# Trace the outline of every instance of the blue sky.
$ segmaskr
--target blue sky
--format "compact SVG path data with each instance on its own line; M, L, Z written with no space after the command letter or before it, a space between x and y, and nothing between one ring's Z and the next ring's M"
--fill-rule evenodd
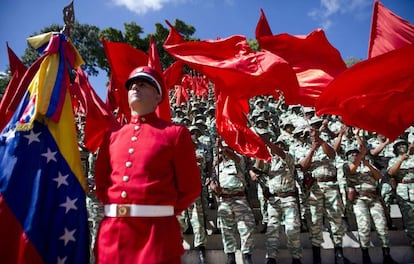
M264 11L274 34L287 33L294 35L306 35L315 29L320 28L324 29L328 39L340 52L344 60L354 57L363 59L367 58L367 52L372 13L373 0L74 0L75 18L79 23L96 25L100 28L112 27L123 30L123 23L134 21L144 29L144 35L155 32L155 23L161 23L168 28L164 21L168 20L172 23L177 18L197 28L194 36L203 40L234 35L243 35L249 38L254 38L254 31L260 15L260 7ZM69 4L71 0L2 0L0 11L0 72L7 68L8 61L6 41L18 56L22 56L26 47L26 38L52 24L63 24L62 8ZM414 0L380 0L384 5L393 12L414 24ZM106 89L104 85L107 80L105 73L98 77L90 77L91 84L101 97L105 97Z

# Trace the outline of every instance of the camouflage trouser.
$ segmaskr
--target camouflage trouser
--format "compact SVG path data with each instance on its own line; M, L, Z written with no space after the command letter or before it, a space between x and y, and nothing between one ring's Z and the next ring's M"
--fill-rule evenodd
M394 190L389 182L390 181L384 181L386 180L385 178L390 179L388 178L391 177L387 174L386 173L386 177L383 177L383 179L381 182L380 189L381 195L383 202L383 204L385 211L386 218L390 220L391 222L391 205L393 201L396 196L395 194L395 190Z
M86 202L88 213L89 234L90 246L90 263L95 263L95 260L93 252L100 223L104 216L104 211L103 206L97 199L93 194L88 194L86 198Z
M220 198L217 217L218 215L222 234L222 240L225 253L231 253L236 252L237 248L236 231L236 227L240 235L241 245L241 253L252 253L254 245L253 235L255 227L255 221L253 213L247 201L246 197L232 197L230 198Z
M308 201L311 217L311 222L309 226L312 243L315 246L320 246L323 241L323 232L322 228L323 224L323 216L326 216L330 226L331 237L335 246L342 247L342 239L344 235L344 229L342 224L343 206L341 195L337 184L330 182L320 182L314 184L309 194Z
M194 247L197 247L201 245L206 245L207 241L207 237L205 227L205 216L201 197L198 197L193 204L179 216L177 218L180 224L183 233L188 227L187 218L191 224L193 230L194 236Z
M354 202L353 208L355 215L357 224L360 244L362 248L370 248L371 228L371 216L374 223L377 233L378 237L382 243L382 247L389 247L389 240L387 224L384 209L378 197L372 198L365 196L359 196Z
M302 248L300 238L300 227L301 227L299 210L297 205L297 201L295 197L277 198L279 197L271 197L269 200L269 204L268 209L269 219L267 231L265 235L265 243L267 251L266 257L270 258L274 258L278 255L280 227L284 222L285 228L285 232L287 239L287 245L291 253L292 257L300 259L302 256Z
M266 200L263 194L263 190L259 183L257 186L257 197L259 201L260 205L260 209L262 217L262 223L267 223L268 221L268 210L267 212L268 203L267 198Z
M414 183L405 184L399 183L396 191L397 195L397 199L404 223L407 234L411 242L411 245L414 246Z

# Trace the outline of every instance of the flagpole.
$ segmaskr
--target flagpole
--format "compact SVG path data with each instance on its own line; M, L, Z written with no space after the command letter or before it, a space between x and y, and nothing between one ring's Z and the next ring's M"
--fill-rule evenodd
M74 0L72 0L72 2L68 5L63 8L63 16L64 26L61 32L62 33L66 35L66 36L70 38L70 31L73 26L75 21L74 8Z

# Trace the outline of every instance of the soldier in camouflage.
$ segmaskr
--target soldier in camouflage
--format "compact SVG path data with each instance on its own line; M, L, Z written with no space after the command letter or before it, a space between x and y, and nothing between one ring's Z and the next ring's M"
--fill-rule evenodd
M219 156L219 164L216 168L216 172L217 178L210 181L210 187L219 197L218 214L222 235L222 240L225 252L227 256L227 264L236 264L235 257L235 253L237 249L237 243L235 231L238 230L240 235L241 247L241 251L243 255L243 262L246 264L252 264L252 255L254 244L253 235L255 227L255 221L253 213L249 205L246 195L247 180L242 172L243 161L243 157L237 154L229 147L218 144L220 149Z
M95 258L93 252L94 248L99 225L104 215L104 211L103 206L97 198L94 192L95 187L94 178L94 167L96 156L95 154L89 152L84 145L84 131L85 117L83 114L77 113L75 116L75 122L77 126L78 136L78 143L82 165L83 170L87 178L87 182L89 190L86 195L86 203L88 215L89 234L90 248L90 263L95 263Z
M414 165L413 146L408 144L408 142L404 139L399 139L394 142L394 152L396 156L389 161L388 170L389 175L394 178L397 183L396 191L397 201L402 214L407 234L411 242L411 244L414 248Z
M309 225L312 243L313 257L313 263L321 263L321 245L323 241L323 216L326 215L329 222L331 235L334 245L335 259L335 263L349 263L349 260L343 256L342 241L344 234L344 228L342 224L343 208L342 200L337 181L336 167L334 161L336 153L332 146L319 136L319 128L316 124L309 129L309 137L310 149L306 157L299 162L304 172L310 171L315 179L309 190L309 195L307 200L311 216L311 222Z
M181 226L183 232L189 228L188 222L190 222L194 235L194 248L198 249L199 255L199 263L202 264L206 263L205 248L207 241L207 234L205 228L205 211L207 192L205 186L202 186L202 192L192 205L179 216L177 218ZM211 166L211 158L210 152L206 145L199 140L202 133L197 126L190 126L189 128L195 148L196 152L197 163L200 170L200 174L202 178L201 181L203 184L206 180L206 178L211 176L206 174L206 167L209 163Z
M343 170L347 180L347 198L352 202L358 228L359 239L362 252L362 262L365 264L372 264L368 250L370 246L371 230L371 217L375 226L378 237L382 243L383 253L383 263L395 263L390 254L388 229L386 223L385 210L381 203L379 194L377 189L379 180L383 177L382 173L365 158L367 151L365 144L357 131L355 135L359 146L351 146L346 150L346 154L348 161L343 166Z
M396 227L392 223L392 219L390 214L391 210L391 205L394 201L396 197L395 193L396 183L394 178L389 176L387 171L388 165L389 160L394 157L393 148L391 143L388 138L378 133L376 136L369 139L367 143L368 143L368 155L372 161L375 166L383 173L384 177L381 179L379 189L380 189L387 220L387 225L389 230L396 230Z
M295 162L293 156L287 152L287 144L279 137L274 144L265 135L261 135L261 138L270 149L272 154L272 157L269 169L266 174L269 175L268 186L269 186L268 211L268 227L265 236L265 243L267 251L266 256L266 264L276 264L276 259L280 245L279 240L279 234L282 223L285 227L285 232L287 239L287 245L292 256L292 264L301 263L302 253L302 248L300 238L300 226L301 228L300 214L298 206L295 171ZM259 177L252 169L250 172L252 178Z

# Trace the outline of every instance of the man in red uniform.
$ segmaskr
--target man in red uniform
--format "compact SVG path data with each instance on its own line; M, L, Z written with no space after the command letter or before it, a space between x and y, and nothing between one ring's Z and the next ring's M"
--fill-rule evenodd
M181 263L181 256L184 251L182 244L180 227L176 217L191 204L200 195L200 175L196 160L195 151L188 129L183 126L164 121L156 116L155 111L163 96L168 100L167 95L162 94L163 80L161 75L153 69L148 67L137 67L130 75L126 83L128 91L128 100L131 111L131 122L120 128L113 129L105 139L99 151L95 169L96 195L105 206L105 217L101 223L98 235L95 251L97 263L146 263Z

